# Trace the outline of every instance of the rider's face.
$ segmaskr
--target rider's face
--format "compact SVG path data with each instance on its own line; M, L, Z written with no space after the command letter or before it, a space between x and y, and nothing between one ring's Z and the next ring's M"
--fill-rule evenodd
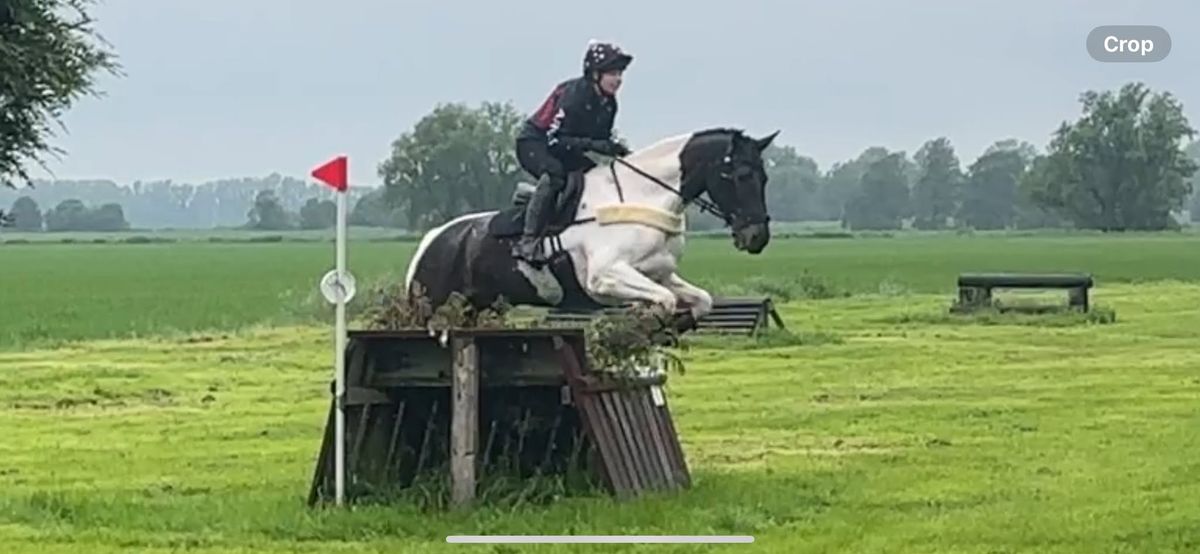
M600 74L599 85L600 89L606 94L611 96L615 96L622 83L623 77L623 72L619 70L615 70Z

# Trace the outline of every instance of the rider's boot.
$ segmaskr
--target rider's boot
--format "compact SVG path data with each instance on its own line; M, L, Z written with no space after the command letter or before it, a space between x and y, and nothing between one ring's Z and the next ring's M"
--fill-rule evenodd
M542 235L555 207L556 195L556 189L552 184L550 175L544 175L540 178L535 190L526 207L523 234L513 248L513 255L532 264L542 264L546 261L540 249Z

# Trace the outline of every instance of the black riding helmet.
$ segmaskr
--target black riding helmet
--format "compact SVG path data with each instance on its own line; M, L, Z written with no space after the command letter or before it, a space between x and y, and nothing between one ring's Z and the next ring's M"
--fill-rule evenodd
M601 73L612 70L623 70L633 61L633 56L624 52L617 46L611 43L590 41L583 60L583 71L585 75L590 75L593 71Z

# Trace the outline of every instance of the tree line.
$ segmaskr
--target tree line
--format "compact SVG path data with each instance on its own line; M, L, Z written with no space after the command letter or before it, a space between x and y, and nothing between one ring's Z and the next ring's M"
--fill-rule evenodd
M39 208L37 202L30 197L24 196L17 199L8 213L8 226L20 231L120 231L129 229L129 224L126 220L122 206L116 203L107 203L96 206L89 206L77 199L64 200L53 208L43 213Z
M139 182L124 187L112 181L33 181L33 187L16 190L0 188L0 210L14 215L14 226L24 231L56 231L69 229L48 224L46 217L65 203L97 207L112 204L120 207L129 227L144 229L177 229L246 228L279 230L323 228L334 224L335 210L332 193L328 188L295 178L273 174L260 178L225 179L196 185L169 181ZM406 221L402 214L385 204L382 189L353 187L348 191L350 207L348 219L351 225L373 227L406 228ZM110 226L91 226L86 223L71 224L69 230L112 230Z
M1193 185L1200 157L1200 146L1178 100L1166 92L1155 93L1141 83L1130 83L1115 91L1087 91L1080 96L1082 114L1076 121L1059 125L1044 153L1027 142L1009 138L996 141L965 168L948 137L932 138L911 155L877 146L865 149L859 156L822 171L814 160L785 145L772 146L764 155L769 177L768 200L773 219L788 221L828 220L853 230L917 229L928 230L959 228L984 229L1067 227L1110 231L1171 229L1179 226L1175 216L1189 209L1193 218L1200 221L1200 196ZM504 207L515 182L526 177L517 166L512 139L523 116L510 104L484 103L479 108L453 103L440 105L392 143L391 154L378 168L390 203L403 211L416 229L427 229L463 212ZM696 212L689 219L690 228L699 230L720 227L718 219Z

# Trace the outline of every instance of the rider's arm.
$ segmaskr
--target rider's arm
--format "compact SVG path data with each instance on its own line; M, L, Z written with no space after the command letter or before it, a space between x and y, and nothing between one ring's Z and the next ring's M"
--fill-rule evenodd
M576 86L566 88L560 97L558 103L558 108L553 118L546 134L549 148L558 154L579 153L595 149L597 141L589 137L573 135L569 133L575 126L571 124L571 118L577 116L584 116L585 112L584 104L587 100L587 91L581 87Z

